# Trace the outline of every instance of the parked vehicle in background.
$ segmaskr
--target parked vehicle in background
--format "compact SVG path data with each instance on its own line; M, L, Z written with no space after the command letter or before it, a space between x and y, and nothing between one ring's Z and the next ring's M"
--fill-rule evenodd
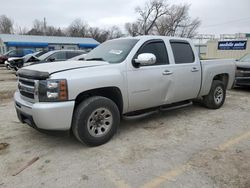
M17 70L24 66L25 63L26 67L28 65L32 62L38 61L38 58L42 55L48 52L49 51L40 51L30 54L28 54L22 57L18 58L19 57L15 57L7 58L9 59L5 61L5 65L7 69L10 69Z
M34 53L34 51L30 49L18 49L16 50L11 50L4 54L0 56L0 64L4 64L5 61L9 59L7 58L14 57L22 57L28 54Z
M64 61L70 58L77 56L86 52L82 50L53 50L55 51L43 52L39 52L39 53L35 55L31 55L21 58L18 59L18 58L8 60L6 63L6 67L9 68L9 67L14 70L17 70L21 68L29 65L52 62L60 61Z
M250 86L250 54L246 54L246 55L241 58L242 59L237 60L236 64L236 68L235 83L234 85L237 86Z
M163 110L175 107L181 107L191 104L193 99L200 99L203 105L211 109L219 109L223 104L226 97L226 89L230 89L233 85L235 74L235 62L228 60L200 61L200 60L190 39L172 37L154 36L140 36L136 37L123 38L104 42L85 56L85 61L60 62L49 65L44 64L34 65L20 69L17 73L19 82L17 87L19 88L14 97L17 114L21 122L26 123L39 130L71 130L75 136L79 141L87 144L93 146L101 145L109 141L116 132L122 116L135 116L139 114L154 110Z
M76 60L77 61L81 61L85 60L85 56L87 55L87 51L85 54L82 54L78 56L76 56L72 58L67 60L67 61L71 61Z
M33 63L30 64L37 64L49 62L64 61L79 55L87 53L83 50L52 50L54 51L50 51L44 54L38 58L36 59L38 60Z

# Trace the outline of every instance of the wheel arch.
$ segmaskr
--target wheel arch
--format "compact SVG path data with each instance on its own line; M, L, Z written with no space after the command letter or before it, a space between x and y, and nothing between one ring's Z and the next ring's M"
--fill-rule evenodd
M123 112L123 97L121 91L118 87L103 87L101 88L97 88L85 91L78 94L75 100L75 105L74 109L84 100L90 97L95 96L100 96L105 97L113 101L117 106L121 115Z
M227 73L223 73L221 74L215 75L213 79L213 81L216 80L222 81L224 83L225 87L226 90L228 86L229 76L229 74Z

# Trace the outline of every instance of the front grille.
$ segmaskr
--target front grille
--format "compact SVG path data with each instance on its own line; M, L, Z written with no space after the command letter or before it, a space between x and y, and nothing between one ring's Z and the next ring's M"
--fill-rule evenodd
M237 67L237 70L244 71L250 71L250 68L242 67Z
M242 77L250 77L250 68L238 67L237 66L237 70L242 74Z
M18 80L19 80L18 83L18 87L20 92L22 96L32 99L36 98L34 97L35 95L34 96L35 92L35 80L19 77Z

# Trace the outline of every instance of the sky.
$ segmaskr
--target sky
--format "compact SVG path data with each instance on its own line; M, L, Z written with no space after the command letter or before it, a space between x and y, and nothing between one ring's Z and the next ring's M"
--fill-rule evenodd
M0 8L0 15L4 14L12 19L16 26L31 28L34 19L39 19L41 20L46 17L47 24L63 28L68 26L74 19L79 18L83 19L91 26L95 26L105 28L115 25L124 30L124 23L135 21L137 16L135 12L135 7L144 5L147 0L39 0L2 0ZM213 34L217 35L221 34L250 33L250 0L167 0L171 4L182 4L187 3L191 5L189 14L193 18L197 17L203 22L198 31L201 34Z

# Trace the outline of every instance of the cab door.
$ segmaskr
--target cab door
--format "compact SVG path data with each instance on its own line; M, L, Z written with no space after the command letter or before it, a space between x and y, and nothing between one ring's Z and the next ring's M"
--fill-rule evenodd
M173 66L174 91L173 96L174 94L173 100L172 98L171 102L177 102L185 100L192 99L196 98L199 92L201 85L201 68L199 59L197 54L194 53L194 47L190 45L191 44L187 41L183 40L170 40L170 44L172 51L174 59L175 64Z
M164 40L149 40L141 46L135 55L133 59L137 58L139 54L146 53L153 53L156 57L156 63L152 65L142 66L138 67L134 65L128 70L127 74L128 86L129 106L128 111L134 111L159 106L165 103L166 98L171 97L172 93L173 74L171 69L169 66L169 60Z

